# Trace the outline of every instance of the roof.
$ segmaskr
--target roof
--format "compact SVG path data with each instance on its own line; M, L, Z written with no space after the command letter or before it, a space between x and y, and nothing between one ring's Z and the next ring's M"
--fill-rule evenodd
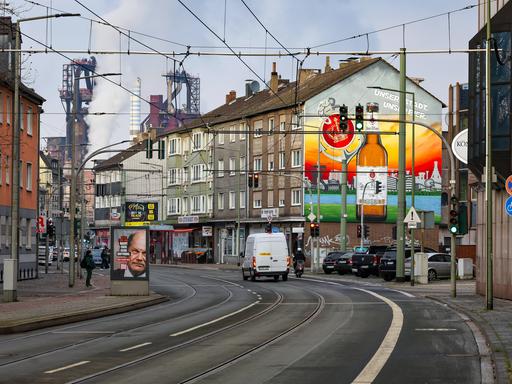
M145 149L145 143L141 142L133 145L128 148L123 150L115 155L109 158L102 161L94 167L94 171L99 172L97 171L108 170L114 167L116 167L125 160L131 157L137 153Z
M24 97L30 100L39 105L42 105L46 100L41 96L34 91L34 89L30 88L23 84L21 84L20 87L20 96ZM1 78L0 83L9 89L12 90L14 89L14 85L13 82L6 79L2 79Z

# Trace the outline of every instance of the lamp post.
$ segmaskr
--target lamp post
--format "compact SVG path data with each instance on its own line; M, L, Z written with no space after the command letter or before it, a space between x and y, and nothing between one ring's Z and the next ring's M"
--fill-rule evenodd
M76 187L78 171L75 170L76 164L76 133L78 126L78 107L79 81L82 79L115 75L120 75L117 73L106 73L104 74L96 74L87 76L77 77L74 78L73 97L73 111L74 127L71 140L71 179L70 202L70 207L69 211L70 215L70 253L69 276L69 287L73 287L75 282L75 250L76 246L75 241L75 230L76 196L77 189Z
M415 118L415 93L410 91L404 91L388 88L377 86L370 86L366 88L372 89L376 89L412 95L412 122L413 120L412 129L412 150L411 169L412 177L411 200L411 206L414 207L415 205L415 126L414 122ZM414 258L415 248L414 229L411 228L411 285L414 286ZM403 263L406 260L402 260Z
M20 152L20 118L19 114L20 106L21 64L21 39L20 24L23 22L62 17L79 16L79 14L63 13L58 14L41 16L19 19L15 22L15 38L14 69L14 88L12 138L12 166L11 215L11 258L15 264L12 270L12 281L8 278L4 278L4 301L8 302L17 301L17 283L19 264L19 219L20 197L20 176L19 172ZM10 287L5 284L10 282Z

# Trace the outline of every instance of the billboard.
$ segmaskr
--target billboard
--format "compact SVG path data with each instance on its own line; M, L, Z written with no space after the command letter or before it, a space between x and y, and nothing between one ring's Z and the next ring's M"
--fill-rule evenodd
M130 226L143 226L148 225L152 222L158 220L158 202L125 202L125 225Z
M149 275L147 255L147 251L149 248L149 234L147 229L141 228L113 227L111 230L111 247L113 254L111 272L111 280L148 280Z
M398 120L399 100L398 92L384 90L381 88L398 88L398 72L384 62L379 66L373 66L332 87L307 101L305 105L304 129L305 153L304 163L305 175L311 182L311 190L306 189L304 196L305 215L310 214L310 206L316 216L317 188L320 189L321 222L340 222L342 160L347 160L347 221L358 222L362 214L365 221L396 223L398 180L398 123L378 122L379 118ZM434 133L421 126L415 126L415 209L420 210L434 211L436 222L440 222L442 182L441 178L442 142ZM441 131L441 120L442 102L409 80L407 90L415 93L414 107L411 95L407 94L406 109L407 119L411 120L414 108L415 119ZM364 118L374 117L374 121L365 121L362 133L356 130L353 121L348 120L346 132L340 131L339 110L342 104L347 104L350 118L354 115L356 105L361 104L364 108ZM406 124L406 206L411 207L412 173L412 124ZM382 89L367 89L376 85Z

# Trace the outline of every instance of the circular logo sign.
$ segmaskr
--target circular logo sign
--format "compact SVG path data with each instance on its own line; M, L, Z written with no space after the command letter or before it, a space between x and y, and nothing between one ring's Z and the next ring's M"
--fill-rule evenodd
M343 148L349 145L352 140L354 136L354 127L351 121L347 119L347 128L346 132L341 131L339 126L340 122L340 118L339 114L333 114L324 120L322 127L322 131L323 137L327 144L334 148L339 149Z
M505 209L506 213L510 216L512 216L512 196L511 196L506 200L505 205Z
M509 195L512 195L512 175L506 179L505 184L506 190Z
M468 162L468 129L464 129L464 130L458 133L454 138L452 142L452 150L455 157L466 165Z

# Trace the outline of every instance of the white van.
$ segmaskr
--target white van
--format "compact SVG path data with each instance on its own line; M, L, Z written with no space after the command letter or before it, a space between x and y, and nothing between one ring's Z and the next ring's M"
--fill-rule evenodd
M285 235L282 233L260 233L248 235L242 266L242 275L244 280L247 280L250 276L252 281L255 281L257 277L264 276L273 276L277 282L280 275L285 282L288 278L289 268L291 264L291 259L289 255Z

